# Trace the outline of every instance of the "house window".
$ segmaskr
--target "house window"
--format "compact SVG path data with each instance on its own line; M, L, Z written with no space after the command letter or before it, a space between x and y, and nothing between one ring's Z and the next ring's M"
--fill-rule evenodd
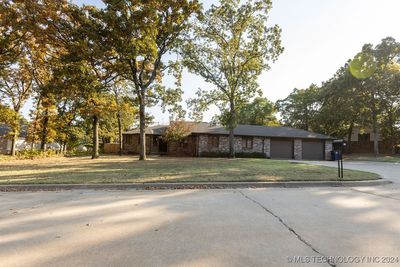
M253 138L251 137L243 137L242 140L242 147L246 149L252 149L253 147Z
M208 136L208 146L212 148L218 148L219 146L219 136Z

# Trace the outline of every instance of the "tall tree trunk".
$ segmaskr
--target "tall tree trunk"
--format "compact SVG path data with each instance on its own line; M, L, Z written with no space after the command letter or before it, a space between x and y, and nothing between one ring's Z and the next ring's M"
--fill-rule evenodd
M99 157L99 119L97 115L93 115L93 144L92 155L92 159L100 158Z
M229 130L229 158L235 158L234 141L234 130L235 129L231 128Z
M63 154L63 141L60 141L60 146L59 153L62 154Z
M62 151L64 155L67 149L67 141L65 140L63 144L63 150Z
M48 108L46 108L44 112L43 128L42 131L41 138L41 142L40 149L42 150L46 150L46 146L48 127L49 119L48 112Z
M16 154L16 145L17 133L15 130L12 136L11 145L11 153L10 151L11 156L15 156Z
M395 119L392 115L393 113L388 110L387 109L389 123L390 131L390 137L391 153L393 156L396 152L395 145L396 141L395 134L396 136L395 122L394 124Z
M140 120L140 138L139 136L140 144L140 151L139 160L146 160L146 145L145 126L145 107L144 96L143 94L140 98L139 112Z
M351 121L350 125L348 129L348 136L347 141L348 139L347 148L348 153L352 153L351 149L352 147L351 143L352 141L352 136L354 125L354 121Z
M236 122L236 116L235 105L233 101L231 101L230 104L230 112L229 131L229 158L235 158L234 139L234 130Z
M117 115L118 122L118 126L119 142L119 155L122 156L123 148L123 141L122 130L121 113L119 109Z
M32 137L31 148L32 152L34 150L35 142L35 137L37 129L37 124L39 116L39 112L41 101L41 96L40 96L37 103L36 108L36 112L34 122L34 127L32 132L33 136Z
M379 154L378 132L378 128L377 113L375 109L373 109L372 114L372 124L374 137L373 140L374 146L373 144L374 150L374 155L376 158Z
M16 142L19 135L20 124L18 116L20 109L19 107L15 108L14 107L15 114L14 121L16 124L12 130L13 131L11 147L11 151L10 152L11 156L15 156L16 154Z

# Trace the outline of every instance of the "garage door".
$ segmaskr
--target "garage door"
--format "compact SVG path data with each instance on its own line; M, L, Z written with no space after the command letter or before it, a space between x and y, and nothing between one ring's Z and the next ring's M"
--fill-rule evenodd
M292 159L293 157L293 140L285 140L275 139L271 139L271 158L275 158L280 159L280 158L285 159Z
M318 140L303 140L302 143L302 158L308 160L324 160L324 141Z

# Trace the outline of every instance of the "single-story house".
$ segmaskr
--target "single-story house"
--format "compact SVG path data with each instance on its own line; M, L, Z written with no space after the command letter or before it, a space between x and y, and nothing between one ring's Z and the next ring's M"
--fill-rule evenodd
M290 159L329 160L334 138L321 134L288 127L272 126L238 125L234 131L235 138L234 143L236 153L262 153L266 157L275 159ZM229 133L225 127L203 122L196 123L192 122L186 122L191 124L190 132L186 138L179 142L167 142L163 139L163 135L169 126L165 125L152 126L145 129L146 135L146 153L151 154L161 154L175 156L206 156L212 153L218 153L225 154L229 152ZM140 142L139 137L139 129L135 129L123 133L123 152L135 154L139 153Z
M11 130L9 126L5 124L0 124L0 154L10 154L11 152L12 141L10 135L9 137L9 133ZM17 138L15 147L16 151L22 151L27 149L31 149L32 144L31 143L26 141L26 138L28 134L28 126L26 125L21 125L21 127L18 138ZM47 148L57 150L61 149L59 144L54 142L55 143L46 144ZM33 148L36 150L40 150L40 143L35 143Z
M9 133L11 130L9 126L5 124L0 124L0 154L9 154L11 150L12 142L10 136L9 138ZM16 141L16 150L22 150L25 146L25 139L27 135L27 126L22 124L21 129L19 135Z

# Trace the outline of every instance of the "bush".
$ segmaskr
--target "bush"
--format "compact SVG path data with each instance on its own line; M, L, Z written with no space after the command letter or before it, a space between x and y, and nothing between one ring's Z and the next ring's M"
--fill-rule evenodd
M252 152L248 153L244 152L239 152L234 154L236 155L235 156L239 158L267 158L265 153L259 152Z
M199 155L202 157L217 157L221 158L225 157L229 157L229 153L225 152L203 152Z
M56 150L48 150L44 151L40 150L21 150L23 151L18 151L16 155L17 159L32 159L43 158L52 157L58 155L58 154Z
M257 152L237 152L236 154L235 152L235 157L240 158L267 158L265 153ZM199 155L202 157L218 157L222 158L225 157L229 157L229 153L227 152L203 152Z

